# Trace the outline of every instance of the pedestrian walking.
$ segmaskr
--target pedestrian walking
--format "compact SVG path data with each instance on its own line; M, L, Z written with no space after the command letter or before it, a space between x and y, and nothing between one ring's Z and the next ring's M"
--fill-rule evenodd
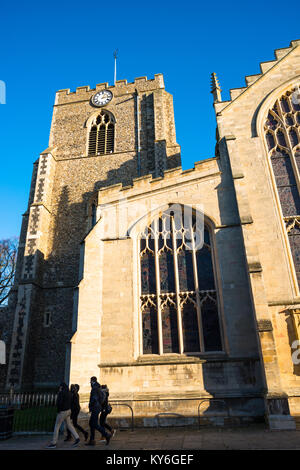
M88 432L83 429L77 422L79 413L81 408L80 405L80 400L79 393L78 393L80 388L78 384L72 384L70 388L71 394L71 415L70 417L74 428L81 432L84 435L85 441L88 439ZM67 429L67 436L65 440L66 441L70 441L71 439L71 433L69 429Z
M106 421L108 414L110 414L112 410L112 406L110 404L108 399L109 395L109 390L107 386L108 385L101 385L101 389L105 394L105 398L102 406L102 410L100 415L100 419L99 421L101 426L108 430L111 434L113 438L114 434L115 436L116 430L111 427Z
M89 411L91 412L91 416L89 421L90 431L90 440L86 445L95 446L95 430L97 430L105 437L106 441L106 445L108 445L111 438L111 434L106 431L105 428L98 423L99 415L102 409L103 404L105 399L105 395L102 391L100 385L97 381L97 378L93 376L90 380L91 386L90 398L89 405Z
M57 415L53 435L52 442L46 448L55 448L57 443L58 438L59 430L63 422L65 422L68 430L69 429L75 440L75 441L72 445L73 447L77 446L80 441L79 436L73 426L70 419L71 413L71 394L66 383L62 382L60 385L58 394L57 399Z

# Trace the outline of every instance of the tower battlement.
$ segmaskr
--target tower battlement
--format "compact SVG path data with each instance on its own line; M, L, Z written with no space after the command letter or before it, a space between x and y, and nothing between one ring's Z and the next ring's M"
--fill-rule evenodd
M90 85L77 87L76 90L71 92L70 89L61 89L56 92L56 96L55 105L56 105L85 100L89 100L94 93L101 90L106 89L110 90L116 97L125 94L129 94L136 93L136 91L141 93L158 89L165 89L163 74L159 73L160 74L155 74L153 79L149 79L145 76L141 77L136 77L133 82L128 83L126 79L118 80L116 81L115 85L110 85L106 82L97 84L95 88L90 88Z

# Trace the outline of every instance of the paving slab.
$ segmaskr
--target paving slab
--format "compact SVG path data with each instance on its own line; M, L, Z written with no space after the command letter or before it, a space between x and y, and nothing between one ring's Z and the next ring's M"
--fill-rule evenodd
M233 449L238 450L251 450L255 449L268 450L300 450L300 431L272 431L260 428L254 429L249 427L230 429L206 429L200 430L193 428L184 428L152 429L146 428L125 431L127 432L118 431L108 446L98 438L94 447L86 446L83 439L76 448L71 447L72 442L64 442L63 436L60 436L56 449L50 450L53 452L60 450L70 450L74 451L95 450L101 451L114 450L197 450L229 450ZM11 438L0 442L0 452L6 450L43 450L51 440L52 435L31 435L23 436L14 434Z

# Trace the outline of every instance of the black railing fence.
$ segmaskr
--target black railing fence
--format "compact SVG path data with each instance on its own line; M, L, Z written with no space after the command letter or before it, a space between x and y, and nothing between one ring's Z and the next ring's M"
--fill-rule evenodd
M20 393L15 393L11 391L10 393L2 394L0 392L0 410L4 411L6 409L13 410L13 433L28 433L32 434L51 433L54 428L57 412L56 403L57 397L57 393L34 393L30 392ZM132 432L134 428L134 416L132 407L127 404L115 402L112 399L111 403L113 407L126 406L130 411L130 424ZM87 414L81 418L84 422L84 426L87 428L88 424L89 415ZM0 419L6 419L6 414L2 413L4 417Z
M57 413L57 393L52 392L36 393L28 392L18 393L12 392L0 394L0 440L10 433L31 434L35 433L40 434L53 432ZM213 418L217 419L221 417L230 418L230 412L227 403L221 399L202 399L198 404L198 425L200 429L200 419L209 418L208 421ZM156 426L181 425L192 424L191 422L185 423L187 417L177 413L167 412L161 412L155 416ZM134 413L132 407L128 404L111 400L110 402L113 408L121 406L129 408L130 412L130 417L122 416L114 416L114 413L109 417L115 420L115 424L119 429L124 428L124 421L129 420L129 427L126 423L126 428L130 427L133 432L135 425ZM88 427L89 412L80 417L85 421L84 426ZM208 408L201 414L200 408L204 402L208 402ZM174 422L166 422L166 418L172 417ZM10 424L13 418L12 430ZM160 421L165 418L165 422ZM174 421L176 417L176 424Z
M48 433L53 431L57 412L56 405L57 393L9 393L7 394L0 394L0 408L11 408L14 410L13 417L13 433Z

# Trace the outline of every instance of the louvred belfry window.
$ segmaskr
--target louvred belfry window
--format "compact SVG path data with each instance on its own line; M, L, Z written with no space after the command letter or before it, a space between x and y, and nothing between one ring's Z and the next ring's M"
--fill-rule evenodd
M298 88L293 88L277 99L272 109L270 109L265 124L265 134L268 151L275 179L285 225L289 240L299 287L300 287L300 198L299 196L300 184L299 172L300 168L300 92Z
M91 125L89 134L88 151L88 155L100 155L109 154L114 152L114 145L115 123L114 117L109 113L103 110L94 120Z
M217 294L215 285L210 236L208 228L204 227L204 243L197 244L197 240L203 240L203 227L198 229L195 216L191 216L187 223L182 208L175 212L168 210L162 213L150 223L142 233L140 239L140 255L141 289L140 303L141 307L143 338L143 354L190 353L198 353L208 351L222 351L222 346L219 318Z

